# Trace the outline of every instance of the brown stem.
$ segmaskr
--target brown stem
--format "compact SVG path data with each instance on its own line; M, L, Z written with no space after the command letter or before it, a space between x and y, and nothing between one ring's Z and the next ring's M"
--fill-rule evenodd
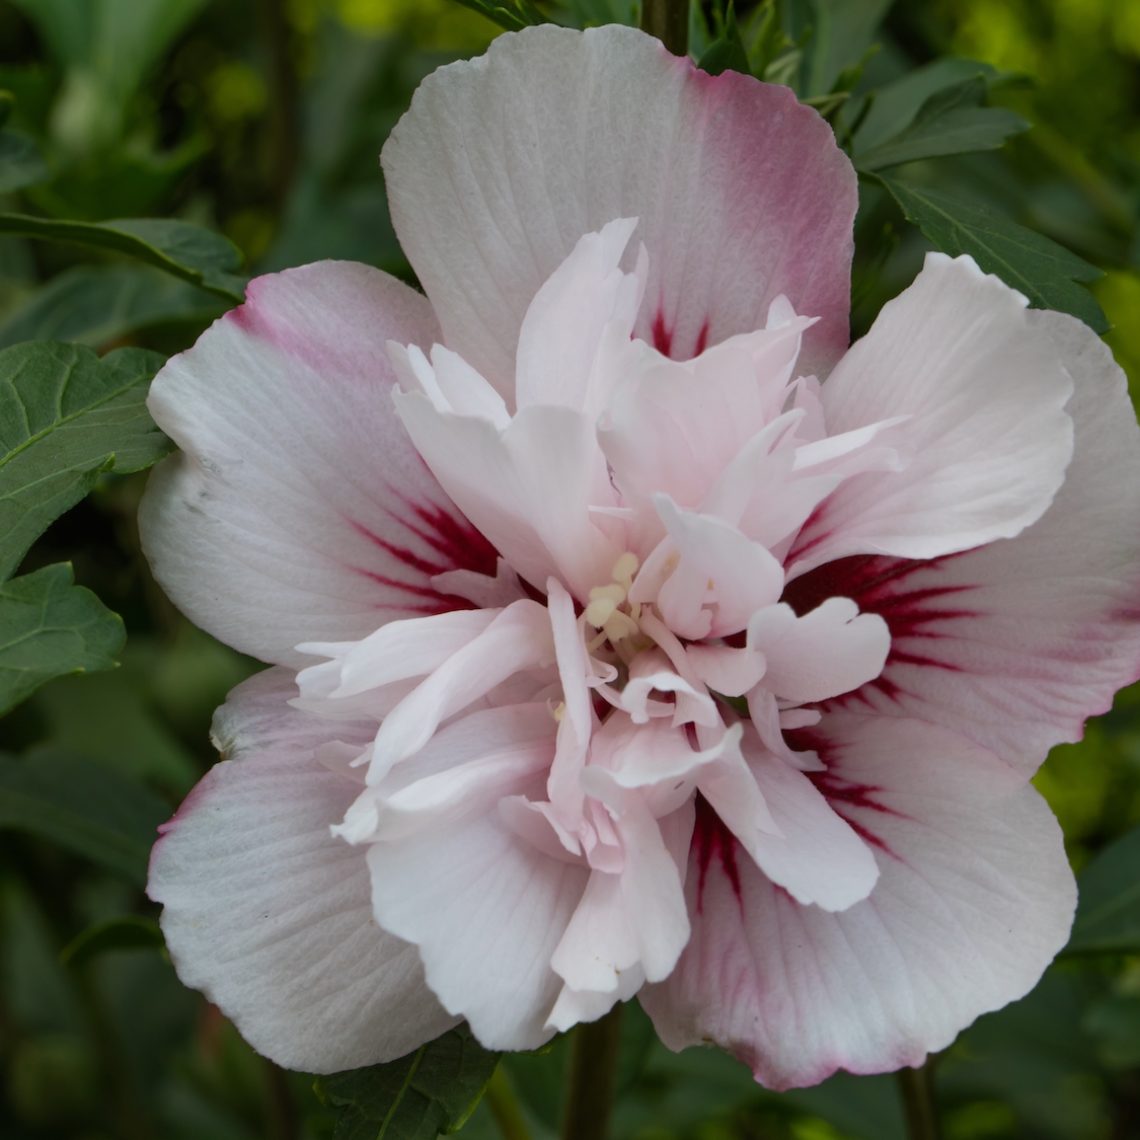
M292 32L288 21L286 0L258 0L259 18L265 51L269 92L269 117L267 142L271 200L278 214L283 207L298 164L300 123L298 82L293 56Z
M903 1068L897 1074L900 1088L909 1140L940 1140L940 1130L934 1095L932 1069L929 1062L919 1069Z
M643 30L660 39L668 50L678 56L687 55L689 26L690 4L689 0L643 0L640 25Z
M606 1140L615 1084L615 1072L620 1043L620 1023L622 1006L618 1003L607 1015L595 1022L578 1026L573 1035L568 1086L568 1093L561 1140Z

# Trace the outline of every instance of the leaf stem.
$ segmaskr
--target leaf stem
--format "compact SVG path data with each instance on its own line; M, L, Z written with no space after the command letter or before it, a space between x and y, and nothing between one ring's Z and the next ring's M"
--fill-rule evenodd
M679 57L687 55L689 27L690 0L643 0L640 25L643 30L660 39L668 50Z
M617 1003L611 1011L598 1021L578 1026L573 1034L566 1105L561 1140L606 1140L615 1084L615 1072L620 1043L621 1005Z
M920 1068L903 1068L897 1072L909 1140L940 1140L940 1131L937 1111L935 1103L931 1066L929 1062Z
M485 1094L488 1107L504 1140L531 1140L530 1133L507 1074L501 1063L496 1068L487 1087Z

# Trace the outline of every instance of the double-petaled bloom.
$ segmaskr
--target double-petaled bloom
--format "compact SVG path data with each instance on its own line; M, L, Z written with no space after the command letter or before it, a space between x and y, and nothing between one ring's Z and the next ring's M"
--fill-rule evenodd
M235 690L215 723L224 756L163 831L149 884L180 976L212 997L257 1048L287 1066L327 1072L400 1056L464 1017L487 1047L526 1049L637 994L670 1047L714 1040L775 1088L918 1063L976 1017L1029 991L1067 936L1075 893L1056 822L1028 781L1051 744L1072 739L1140 669L1140 443L1122 375L1092 332L1071 318L1041 312L967 258L933 257L860 342L846 347L855 175L824 122L786 90L731 73L712 79L630 28L575 32L546 27L500 38L484 58L443 68L423 84L383 152L393 222L427 296L361 264L325 262L252 281L247 299L156 378L150 408L183 451L156 472L141 512L144 544L161 583L193 621L273 667Z

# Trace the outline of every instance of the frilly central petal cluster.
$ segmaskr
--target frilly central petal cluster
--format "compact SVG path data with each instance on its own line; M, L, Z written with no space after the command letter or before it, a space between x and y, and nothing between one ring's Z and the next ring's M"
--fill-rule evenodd
M326 659L299 672L299 707L334 721L348 714L374 719L377 733L356 755L333 760L361 768L364 787L334 832L352 843L393 845L489 811L538 858L572 864L585 879L585 888L549 961L563 985L541 1023L543 1033L590 1018L672 972L691 934L682 885L698 796L768 877L800 902L838 912L868 896L879 874L871 849L803 773L818 761L786 744L782 725L810 725L819 715L804 707L856 689L881 674L891 643L885 619L836 596L799 615L784 601L786 559L806 521L840 486L863 475L907 466L904 414L831 435L817 379L797 370L802 335L813 323L781 296L771 304L766 325L676 362L635 335L650 261L640 245L622 268L637 220L620 219L584 236L537 293L522 322L514 390L505 398L474 367L443 347L388 346L399 381L396 406L415 446L443 487L524 581L508 606L395 621L359 643L297 646ZM469 1017L480 1038L504 1048L533 1045L532 1029L481 1021L467 1003L470 989L427 974L446 1008ZM527 724L527 746L504 753L477 746L465 764L453 747L458 734L478 743L490 716ZM380 924L419 945L432 935L378 906Z

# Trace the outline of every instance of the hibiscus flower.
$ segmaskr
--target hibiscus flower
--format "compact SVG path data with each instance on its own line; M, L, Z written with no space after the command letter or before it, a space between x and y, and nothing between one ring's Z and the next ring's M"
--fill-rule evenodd
M856 176L825 123L786 89L729 72L713 79L635 30L538 28L499 38L483 58L442 68L424 82L382 153L394 224L425 294L361 264L324 262L253 280L246 300L156 377L149 407L182 451L155 472L140 514L144 544L159 581L191 620L272 667L233 691L214 726L223 759L163 829L149 883L179 975L222 1007L256 1048L285 1066L326 1073L401 1056L464 1018L486 1047L524 1050L637 994L669 1047L717 1041L775 1088L917 1064L979 1015L1027 993L1067 938L1076 894L1056 821L1028 781L1052 744L1073 739L1140 670L1140 444L1122 375L1094 333L1070 318L1040 311L968 259L935 256L857 344L846 347Z

